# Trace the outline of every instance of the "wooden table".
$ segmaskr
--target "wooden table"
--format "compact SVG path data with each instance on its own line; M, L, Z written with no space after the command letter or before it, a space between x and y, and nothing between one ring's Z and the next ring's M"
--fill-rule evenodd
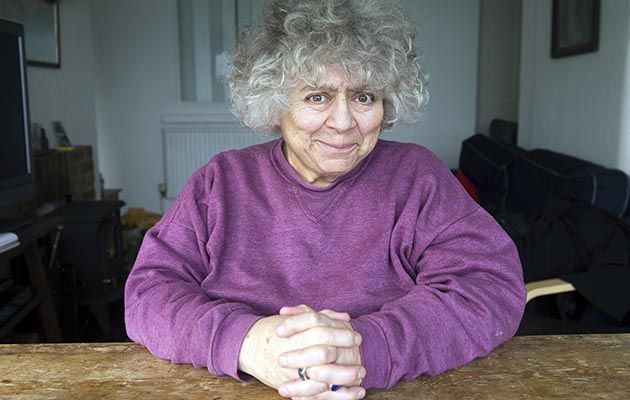
M422 377L412 382L401 382L390 390L368 390L368 399L520 399L630 399L630 334L602 335L534 336L514 338L494 351L491 355L436 377ZM0 399L7 399L170 399L230 400L235 399L279 399L277 392L259 383L243 384L226 377L212 377L205 370L156 359L141 346L129 343L111 343L107 344L68 344L0 345Z

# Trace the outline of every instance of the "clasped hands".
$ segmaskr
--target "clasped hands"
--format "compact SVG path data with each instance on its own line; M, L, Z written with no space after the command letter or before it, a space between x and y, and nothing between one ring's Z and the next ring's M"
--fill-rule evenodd
M279 314L258 320L251 328L242 343L239 358L239 370L253 376L268 386L276 388L281 396L296 399L337 399L341 400L360 399L365 396L365 389L359 386L365 374L365 370L362 366L359 348L362 338L350 325L350 316L346 313L341 313L329 310L316 311L304 305L293 307L283 307ZM302 381L297 374L298 368L306 368L309 379ZM338 391L330 391L331 385L342 386Z

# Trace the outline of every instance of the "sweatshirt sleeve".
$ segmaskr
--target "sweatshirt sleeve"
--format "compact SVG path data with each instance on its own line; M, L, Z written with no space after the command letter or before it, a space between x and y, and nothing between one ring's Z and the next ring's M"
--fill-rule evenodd
M368 372L362 384L368 388L392 387L397 381L414 379L423 374L436 375L486 355L497 346L512 337L517 329L524 309L525 293L521 266L515 245L493 218L461 193L448 178L446 184L434 185L442 188L427 196L437 203L420 211L414 231L413 250L401 250L415 274L415 285L407 294L382 306L379 311L358 317L352 321L353 328L363 336L361 348L362 363ZM462 216L461 209L467 210Z
M146 233L136 261L126 283L125 292L125 323L129 338L145 346L155 356L177 363L188 363L198 367L206 367L213 375L228 375L241 380L248 379L247 375L239 375L237 368L239 352L242 341L250 327L259 318L251 308L241 303L209 296L201 286L211 267L206 247L209 225L207 219L208 209L206 192L211 185L211 178L199 170L189 181L175 202L158 223Z

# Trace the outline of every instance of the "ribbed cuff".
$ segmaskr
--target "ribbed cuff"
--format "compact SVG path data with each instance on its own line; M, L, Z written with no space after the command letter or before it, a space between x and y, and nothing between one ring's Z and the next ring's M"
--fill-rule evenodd
M372 388L384 388L389 386L391 370L391 362L388 343L380 327L374 322L370 320L369 316L364 316L350 321L354 330L361 334L363 340L360 349L362 364L366 370L366 375L362 382L361 386L367 389Z
M229 375L240 381L248 381L252 379L249 375L238 372L238 361L241 345L245 336L253 324L262 317L246 313L249 310L238 309L232 311L229 315L224 318L215 335L210 352L210 369L217 375Z

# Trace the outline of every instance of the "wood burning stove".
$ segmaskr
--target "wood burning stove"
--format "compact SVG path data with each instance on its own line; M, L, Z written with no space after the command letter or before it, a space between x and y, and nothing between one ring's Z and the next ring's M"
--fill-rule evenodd
M122 299L126 274L123 265L122 227L120 217L120 209L125 203L121 201L84 201L68 203L53 213L62 217L64 221L64 229L59 245L59 260L65 264L75 265L77 278L82 287L78 293L78 305L86 306L95 318L102 332L107 334L111 329L109 315L109 305Z

